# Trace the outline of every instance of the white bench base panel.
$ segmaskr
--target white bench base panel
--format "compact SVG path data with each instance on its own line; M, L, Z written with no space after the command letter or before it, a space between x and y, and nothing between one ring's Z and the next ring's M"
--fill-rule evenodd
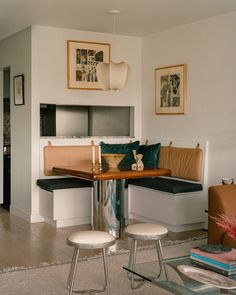
M40 214L44 217L45 222L58 228L62 227L86 224L91 224L91 209L92 187L85 188L79 188L63 189L55 190L52 192L40 189L40 201L39 210Z
M129 185L128 191L129 197L129 218L133 218L145 222L155 222L163 225L173 232L181 232L191 230L203 229L206 217L204 211L207 206L207 192L203 191L175 194L168 193L134 185Z

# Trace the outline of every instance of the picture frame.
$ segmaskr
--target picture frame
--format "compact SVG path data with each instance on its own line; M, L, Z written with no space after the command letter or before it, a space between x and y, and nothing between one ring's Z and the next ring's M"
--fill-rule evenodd
M24 105L24 75L16 75L18 76L14 76L13 81L14 81L13 85L14 89L14 104L17 105Z
M186 64L181 64L177 65L159 68L155 68L155 91L156 111L155 109L156 114L186 114L186 93L187 89L186 72L186 68L187 68Z
M72 89L98 90L102 89L97 79L97 74L96 67L99 62L103 62L110 63L110 44L104 43L99 43L80 41L68 40L67 43L67 88Z

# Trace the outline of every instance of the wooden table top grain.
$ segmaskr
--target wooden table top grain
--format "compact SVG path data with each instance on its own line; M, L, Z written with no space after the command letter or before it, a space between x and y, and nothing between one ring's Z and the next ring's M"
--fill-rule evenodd
M65 166L53 167L53 172L56 174L72 176L89 180L99 180L122 179L130 179L150 177L165 176L171 175L171 171L169 169L163 168L149 169L145 169L142 171L125 170L121 170L117 168L108 169L100 171L98 165L96 165L94 172L91 165L76 165L74 166Z

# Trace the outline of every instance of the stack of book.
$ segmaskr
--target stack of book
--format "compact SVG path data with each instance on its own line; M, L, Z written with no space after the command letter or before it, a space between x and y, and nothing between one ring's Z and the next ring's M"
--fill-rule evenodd
M191 264L195 266L199 266L209 270L211 270L216 272L227 276L231 276L236 275L236 249L232 249L230 252L226 252L218 254L214 253L209 253L201 250L197 248L192 248L190 252L190 260Z

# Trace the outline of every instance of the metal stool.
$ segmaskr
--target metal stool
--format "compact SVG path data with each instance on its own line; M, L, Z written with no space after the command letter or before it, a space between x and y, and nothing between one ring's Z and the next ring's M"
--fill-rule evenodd
M163 252L161 242L160 240L166 237L168 233L168 229L162 226L157 224L139 223L140 224L135 224L127 226L125 229L126 236L130 237L132 239L131 243L131 247L129 259L129 269L134 270L135 265L136 261L137 249L137 241L140 240L156 240L156 246L158 259L159 261L160 271L157 277L160 277L163 268L164 270L165 276L167 279L167 275L166 271L165 266L163 263ZM131 287L132 289L136 289L142 285L145 281L141 279L142 282L134 288L134 282L135 280L140 281L140 279L134 279L134 274L129 272L128 276L130 280L131 278Z
M106 248L114 244L115 244L115 238L107 232L97 231L83 231L79 232L75 232L68 237L66 242L70 246L74 247L73 257L67 283L67 286L69 290L69 295L73 292L77 293L96 292L96 293L106 291L107 295L111 294L110 293L108 273L107 267L105 247ZM103 289L101 290L89 289L91 290L73 290L78 261L79 253L79 249L102 249L103 253L103 260L105 280L105 284Z

